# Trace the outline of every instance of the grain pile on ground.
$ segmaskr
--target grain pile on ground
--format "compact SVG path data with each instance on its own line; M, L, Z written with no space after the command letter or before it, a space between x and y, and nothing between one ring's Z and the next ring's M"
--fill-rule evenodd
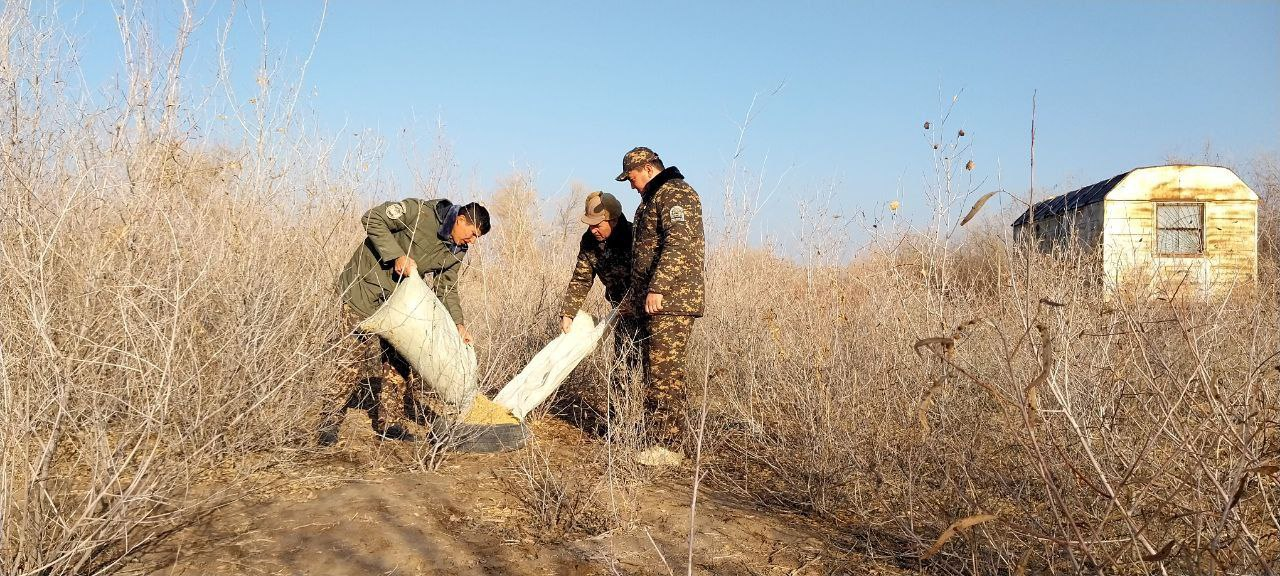
M505 425L518 425L519 421L509 410L495 403L482 395L478 395L468 413L462 418L462 423L470 425L488 425L492 426Z
M523 445L527 435L527 429L509 410L481 395L477 395L471 407L453 430L452 448L461 452L499 452L515 449Z

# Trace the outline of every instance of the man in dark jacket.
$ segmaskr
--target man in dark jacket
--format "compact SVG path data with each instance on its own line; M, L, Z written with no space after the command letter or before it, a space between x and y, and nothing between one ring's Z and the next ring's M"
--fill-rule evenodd
M333 392L323 413L319 436L320 445L331 445L337 441L339 427L349 398L363 377L381 374L382 390L376 406L370 413L374 428L382 437L412 441L416 438L409 431L404 407L409 398L408 382L413 376L408 364L391 345L375 335L360 332L355 326L375 312L395 289L398 279L409 274L431 275L435 293L451 316L464 342L470 345L472 338L466 327L456 287L460 269L469 246L490 230L489 211L475 202L460 207L445 199L427 200L411 198L381 204L367 211L361 218L367 237L356 249L340 275L337 286L343 300L343 320L349 336L340 346L343 354Z
M631 297L624 305L641 320L646 390L646 410L649 414L649 432L653 444L637 456L637 461L644 465L669 466L681 462L680 444L686 433L685 367L688 341L695 318L702 316L704 309L704 265L705 243L700 198L676 167L666 168L657 154L648 148L636 147L624 156L622 173L617 176L616 181L627 181L641 196L634 223Z
M561 313L561 332L568 331L574 317L582 306L596 278L600 279L605 289L605 298L612 305L617 306L626 294L631 278L632 225L625 217L620 202L611 194L596 191L587 196L584 216L579 220L588 226L580 241L579 252L573 273L562 300ZM635 356L629 352L634 345L634 322L623 320L614 328L615 347L620 357Z

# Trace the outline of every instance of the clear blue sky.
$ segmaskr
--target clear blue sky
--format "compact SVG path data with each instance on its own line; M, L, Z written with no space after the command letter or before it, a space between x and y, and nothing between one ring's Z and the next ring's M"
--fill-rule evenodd
M1207 145L1225 160L1239 162L1280 150L1280 2L697 2L340 2L331 3L306 84L313 91L305 102L324 131L375 129L390 139L390 172L409 178L396 150L399 131L413 124L422 142L431 144L436 119L442 120L464 177L489 190L514 164L534 168L540 190L550 196L571 180L616 193L632 209L635 193L613 180L623 152L635 145L648 145L681 170L715 210L740 122L755 94L786 86L765 101L747 135L745 165L783 179L767 211L785 213L824 186L832 185L841 209L872 209L902 192L905 204L919 204L921 175L931 168L921 123L939 118L940 100L964 89L949 125L971 134L977 176L995 185L997 165L1008 190L1026 189L1031 94L1037 90L1037 184L1042 187L1089 184L1137 166L1159 164L1172 155L1199 159ZM272 50L291 65L306 55L320 15L319 3L273 2L239 8L233 40L240 83L252 83L265 13ZM81 12L74 29L84 35L86 76L103 84L117 68L119 40L109 8L90 3L62 7L65 13ZM213 67L214 32L233 7L225 2L196 5L206 19L187 64L192 79L204 78ZM176 21L172 5L149 6L149 17L159 29Z

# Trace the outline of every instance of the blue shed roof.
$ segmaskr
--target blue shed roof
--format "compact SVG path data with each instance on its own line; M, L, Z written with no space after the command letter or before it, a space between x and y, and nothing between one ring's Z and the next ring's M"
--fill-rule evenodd
M1045 219L1076 211L1091 204L1101 201L1127 176L1133 171L1129 171L1085 187L1036 203L1034 207L1036 220ZM1025 224L1029 217L1029 211L1025 211L1012 225L1016 227Z

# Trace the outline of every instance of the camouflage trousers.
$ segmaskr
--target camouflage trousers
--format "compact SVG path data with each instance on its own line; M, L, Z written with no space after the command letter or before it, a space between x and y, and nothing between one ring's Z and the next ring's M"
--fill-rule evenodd
M343 307L342 323L346 328L337 338L338 364L332 387L326 395L321 426L335 426L340 424L348 407L354 404L373 404L367 409L374 429L380 432L393 424L407 422L405 406L415 400L411 394L417 383L417 377L409 364L388 342L377 336L360 331L356 327L362 319L348 307ZM356 402L367 391L376 391L377 395L373 402ZM380 381L380 386L366 385Z
M645 409L648 421L648 435L652 442L676 447L683 439L686 431L686 405L685 370L688 343L695 317L679 315L654 315L644 318L640 333L642 345L645 388Z

